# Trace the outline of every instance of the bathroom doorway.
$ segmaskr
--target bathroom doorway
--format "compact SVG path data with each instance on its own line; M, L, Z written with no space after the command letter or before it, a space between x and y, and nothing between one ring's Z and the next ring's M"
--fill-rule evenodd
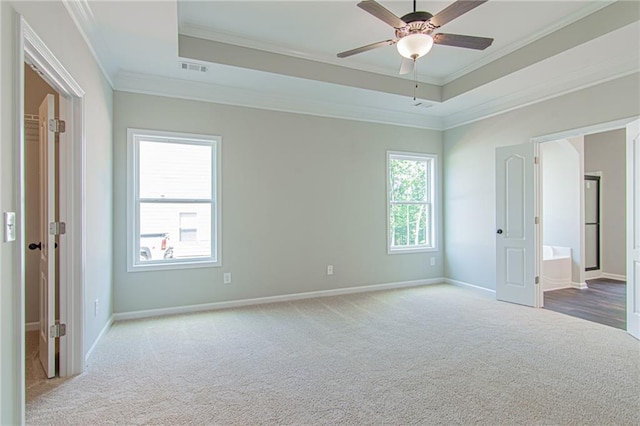
M540 151L541 160L542 192L541 224L542 260L540 273L544 308L626 330L626 243L625 226L619 226L626 223L626 177L625 173L626 151L626 130L622 128L603 132L588 134L542 143Z

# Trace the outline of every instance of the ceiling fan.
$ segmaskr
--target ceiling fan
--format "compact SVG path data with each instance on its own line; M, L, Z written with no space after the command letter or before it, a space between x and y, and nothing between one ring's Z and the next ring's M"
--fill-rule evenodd
M394 28L396 38L383 41L364 46L336 54L340 59L381 47L396 44L398 51L403 57L399 74L406 74L413 71L416 60L430 51L433 44L438 44L480 50L484 50L492 44L493 39L466 35L441 33L433 34L437 29L456 18L488 1L486 0L458 0L453 3L435 15L422 11L416 11L416 0L413 1L413 11L399 18L374 0L364 0L356 5Z

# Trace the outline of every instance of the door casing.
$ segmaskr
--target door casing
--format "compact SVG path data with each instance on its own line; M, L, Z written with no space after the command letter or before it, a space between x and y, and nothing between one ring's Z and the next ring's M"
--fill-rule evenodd
M59 139L60 159L60 170L58 176L60 184L60 220L66 223L66 234L60 237L58 253L60 260L60 284L59 311L60 321L67 325L67 334L60 342L60 368L59 375L63 377L81 373L84 367L84 304L85 226L84 186L85 178L84 91L81 87L19 13L15 13L15 18L19 34L15 51L15 64L16 88L14 100L18 119L14 123L17 169L15 179L18 187L19 199L17 206L18 230L14 255L17 260L14 272L15 300L14 335L20 336L20 342L17 346L15 373L15 394L19 398L18 423L22 424L25 420L25 324L24 320L25 260L24 252L25 238L25 196L24 115L24 90L25 84L24 63L34 66L40 71L41 75L59 94L59 117L67 123L66 132L61 134Z
M561 139L565 139L597 133L620 129L626 129L627 124L639 119L640 117L631 117L622 119L574 129L552 134L532 138L531 143L541 143ZM542 218L542 195L541 191L542 183L542 177L540 173L537 173L538 191L536 194L537 199L536 206L536 217ZM540 270L542 259L542 226L538 226L536 231L538 235L537 242L536 270ZM543 307L543 302L544 298L541 284L537 289L539 294L538 299L540 303L539 307ZM636 291L640 291L639 283L636 283ZM581 259L584 264L584 252ZM582 241L582 247L584 247L584 241Z
M640 340L640 217L640 172L640 117L626 126L627 198L626 214L627 230L627 270L627 331L636 338Z

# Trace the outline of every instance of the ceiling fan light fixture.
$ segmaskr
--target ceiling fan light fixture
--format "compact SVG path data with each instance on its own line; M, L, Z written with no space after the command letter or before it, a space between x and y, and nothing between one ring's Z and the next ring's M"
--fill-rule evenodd
M400 39L396 44L398 52L404 57L410 59L416 59L428 53L431 49L434 43L433 39L430 35L421 33L413 33L415 34L410 34Z

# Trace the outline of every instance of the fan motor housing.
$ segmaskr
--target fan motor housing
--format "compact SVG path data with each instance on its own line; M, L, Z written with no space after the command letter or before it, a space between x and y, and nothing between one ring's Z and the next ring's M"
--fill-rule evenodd
M431 13L422 11L416 11L407 14L401 17L401 20L408 24L413 23L411 22L419 21L426 22L430 20L433 16Z
M404 15L401 19L406 25L401 28L396 28L395 35L399 39L412 34L429 34L436 29L429 21L433 16L431 13L422 11L416 11Z

